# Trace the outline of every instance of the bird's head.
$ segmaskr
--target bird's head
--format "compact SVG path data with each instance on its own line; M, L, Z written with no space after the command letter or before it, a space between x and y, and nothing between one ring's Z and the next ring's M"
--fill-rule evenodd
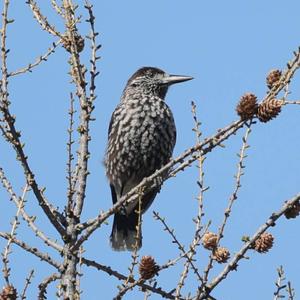
M157 96L163 99L165 96L170 85L186 81L193 79L193 77L188 76L176 75L172 75L168 74L160 69L153 67L142 67L133 74L128 81L124 91L127 94L142 92L143 93Z

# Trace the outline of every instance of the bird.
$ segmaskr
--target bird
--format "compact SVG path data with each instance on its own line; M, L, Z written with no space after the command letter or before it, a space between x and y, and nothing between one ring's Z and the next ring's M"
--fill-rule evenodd
M171 85L193 79L193 76L171 75L156 67L141 67L129 79L124 89L119 103L112 114L108 132L108 141L104 161L107 177L110 185L113 204L117 203L119 199L140 183L144 178L149 176L169 162L172 156L176 140L176 129L173 115L165 100L168 89ZM118 251L132 251L142 246L142 237L139 216L147 210L160 190L160 186L148 191L138 200L125 205L122 210L115 213L110 240L112 249Z

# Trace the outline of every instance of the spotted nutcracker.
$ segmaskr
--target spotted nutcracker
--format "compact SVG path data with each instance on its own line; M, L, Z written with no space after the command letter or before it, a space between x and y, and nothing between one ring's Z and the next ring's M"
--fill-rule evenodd
M143 67L137 71L130 77L124 90L119 104L114 111L111 118L108 135L108 143L105 160L106 174L109 179L113 203L117 202L120 198L140 183L143 179L162 167L170 160L176 141L176 129L172 113L165 101L165 96L170 85L194 79L188 76L170 75L157 68L151 67ZM133 250L137 240L137 247L141 248L142 240L141 231L137 238L137 229L139 217L137 210L140 203L136 201L125 206L123 210L115 214L110 240L113 250ZM146 193L140 200L141 212L144 213L150 206L160 189L156 188Z

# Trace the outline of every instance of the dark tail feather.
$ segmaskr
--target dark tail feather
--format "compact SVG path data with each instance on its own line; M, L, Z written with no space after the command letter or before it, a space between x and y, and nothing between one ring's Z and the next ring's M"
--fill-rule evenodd
M119 251L125 251L123 250L133 251L136 247L136 242L138 250L142 245L142 241L141 228L140 226L139 232L139 236L137 237L138 214L134 212L127 216L122 214L116 213L114 216L114 220L111 234L110 239L111 246L114 250Z

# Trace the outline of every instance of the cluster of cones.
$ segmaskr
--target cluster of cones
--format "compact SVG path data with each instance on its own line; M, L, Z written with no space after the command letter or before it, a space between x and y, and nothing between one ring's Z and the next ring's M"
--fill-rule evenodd
M203 237L202 240L202 244L204 248L212 251L212 258L219 263L226 263L230 257L230 253L228 249L224 247L219 247L218 244L218 235L212 232L206 232Z
M284 101L276 99L275 98L266 100L259 104L258 105L257 98L254 94L250 93L245 93L241 98L236 108L237 113L241 118L243 120L247 120L257 116L261 122L267 122L276 117L281 111L282 106L284 105ZM267 77L266 81L268 88L271 89L279 84L281 79L282 73L280 70L271 70Z
M202 240L202 244L204 248L212 251L212 258L219 263L226 263L230 257L230 253L228 249L224 247L219 247L218 244L218 235L212 232L206 232L203 237ZM251 250L252 249L260 253L265 253L269 251L272 247L273 245L274 237L269 233L265 232L257 239L255 241L251 246Z

